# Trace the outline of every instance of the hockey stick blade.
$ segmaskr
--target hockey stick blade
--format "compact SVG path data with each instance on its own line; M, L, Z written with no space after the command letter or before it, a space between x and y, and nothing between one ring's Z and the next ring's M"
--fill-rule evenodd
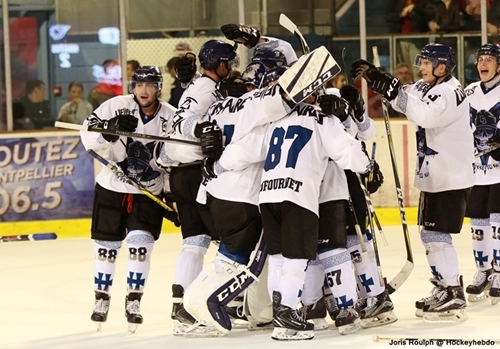
M491 146L488 149L481 151L476 154L475 155L476 158L486 155L487 155L491 152L499 148L500 148L500 143L494 142L491 143L487 145Z
M298 28L285 14L281 13L279 19L279 24L293 34L297 36L301 44L303 54L306 54L310 52L310 49L305 40L305 39L302 34L298 29Z
M23 234L7 236L0 236L0 243L8 242L27 241L36 241L49 240L53 240L57 239L57 237L56 233L50 232L52 233L43 233Z
M323 45L308 54L304 55L279 78L278 83L292 100L297 104L301 102L313 93L340 72L341 69L333 57Z
M90 149L91 150L86 151L103 165L112 171L115 175L126 183L134 187L140 191L145 195L154 201L166 210L170 211L174 211L174 209L168 205L162 200L143 186L130 178L115 164L109 161L94 151Z
M75 130L83 131L98 132L98 133L136 138L147 139L155 141L182 143L193 145L200 145L200 142L180 139L174 139L176 138L158 136L139 133L132 132L118 131L108 131L96 126L82 125L56 121L54 126L60 128Z
M397 169L396 156L389 119L389 114L385 101L382 97L382 106L384 121L390 153L391 161L397 194L398 204L402 226L407 256L407 260L402 270L387 284L388 293L390 294L394 292L406 281L414 267L410 236L409 233L404 205L403 193ZM380 68L380 62L377 45L372 47L374 65Z

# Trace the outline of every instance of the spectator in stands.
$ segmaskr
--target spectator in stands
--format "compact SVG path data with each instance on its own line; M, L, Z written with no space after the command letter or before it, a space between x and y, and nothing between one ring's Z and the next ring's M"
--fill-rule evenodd
M102 65L102 70L97 74L99 83L91 89L88 96L88 100L92 105L95 110L103 102L111 98L122 94L121 71L119 63L113 59L106 59Z
M462 10L457 0L441 0L440 4L436 6L434 17L429 23L429 29L431 33L435 33L442 32L447 33L460 31L464 26L464 18Z
M132 80L132 77L135 72L140 65L140 63L136 60L128 60L127 63L127 80L130 81Z
M83 99L82 98L84 91L83 84L79 81L74 81L69 84L68 93L69 97L67 102L62 106L59 112L58 119L60 121L78 124L82 124L85 119L92 113L93 107L91 103Z
M45 99L46 90L46 86L44 82L35 78L34 80L28 80L26 84L25 93L21 98L13 102L14 115L15 121L14 123L15 129L42 129L45 127L53 127L55 120L51 112L51 109L49 101Z
M175 70L175 64L179 57L173 57L167 62L166 69L174 80L171 85L170 92L170 98L167 102L178 109L178 104L181 97L185 89L181 85L180 80L176 77Z
M395 77L404 85L414 82L414 79L412 70L409 65L405 64L400 64L398 65L397 65L394 71L393 76Z
M489 7L487 11L487 29L489 34L493 36L499 36L500 34L500 0L492 0Z

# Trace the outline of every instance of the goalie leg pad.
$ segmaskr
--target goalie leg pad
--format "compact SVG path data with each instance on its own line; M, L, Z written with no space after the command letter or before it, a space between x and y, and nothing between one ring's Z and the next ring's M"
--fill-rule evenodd
M269 295L268 288L268 263L265 263L264 267L259 277L259 282L253 282L248 288L245 293L244 302L244 312L248 320L248 330L252 331L253 330L272 329L272 324L271 324L273 316L272 309L272 301Z

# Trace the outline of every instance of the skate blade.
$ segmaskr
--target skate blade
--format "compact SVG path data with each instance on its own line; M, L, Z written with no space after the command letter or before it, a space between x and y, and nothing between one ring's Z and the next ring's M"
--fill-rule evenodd
M274 329L274 326L272 325L272 321L266 322L260 322L250 321L248 324L248 331L257 331L270 330Z
M96 326L97 332L100 332L102 327L103 322L95 322Z
M298 331L290 329L282 328L275 327L271 336L273 340L284 341L290 341L309 340L314 338L314 332L313 330L307 331Z
M232 329L247 329L248 327L248 322L243 320L237 319L239 320L231 320L232 325Z
M475 303L473 302L478 302L486 299L490 297L489 296L487 293L483 292L479 294L468 294L468 302Z
M198 322L192 325L179 322L180 321L174 320L173 336L190 337L221 337L225 335L214 327L211 327L203 325Z
M309 319L310 322L311 320L314 324L314 331L320 331L325 330L329 328L329 324L327 322L324 318L318 318L314 319Z
M464 322L468 320L468 316L465 312L465 309L460 309L456 310L450 311L440 313L436 312L435 313L431 312L425 312L423 318L424 322L431 323L449 323Z
M128 331L131 333L135 333L137 329L138 325L138 324L133 323L129 323L128 326Z
M419 318L423 318L423 309L416 309L415 314L416 317Z
M500 297L492 297L490 296L492 306L493 305L495 305L499 303L500 301Z
M362 323L360 319L356 319L352 324L345 325L343 326L337 327L338 331L341 335L345 335L357 332L358 331L362 328Z
M364 328L369 328L382 326L390 324L396 322L398 319L396 315L395 315L393 311L389 311L384 313L383 313L371 318L362 319L361 322L361 326Z

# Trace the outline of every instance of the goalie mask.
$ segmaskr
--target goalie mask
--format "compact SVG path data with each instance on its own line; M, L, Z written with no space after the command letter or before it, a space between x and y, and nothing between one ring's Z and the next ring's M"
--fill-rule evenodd
M271 69L277 66L286 66L287 64L286 58L283 53L277 50L262 50L256 49L251 60L253 64L254 63L260 63L264 64L267 69Z
M456 66L456 57L454 52L452 48L446 45L438 44L427 44L421 51L421 53L416 55L414 65L418 67L421 65L421 60L430 60L434 69L441 63L446 64L446 73L451 74Z
M133 91L135 88L137 83L141 82L142 83L149 83L154 84L157 90L161 90L162 88L163 77L160 70L157 66L142 66L137 69L132 77L132 81L130 82L129 87L130 91Z
M257 62L248 65L242 75L242 78L245 84L254 86L255 88L259 88L263 86L263 79L266 72L266 68L263 63Z

